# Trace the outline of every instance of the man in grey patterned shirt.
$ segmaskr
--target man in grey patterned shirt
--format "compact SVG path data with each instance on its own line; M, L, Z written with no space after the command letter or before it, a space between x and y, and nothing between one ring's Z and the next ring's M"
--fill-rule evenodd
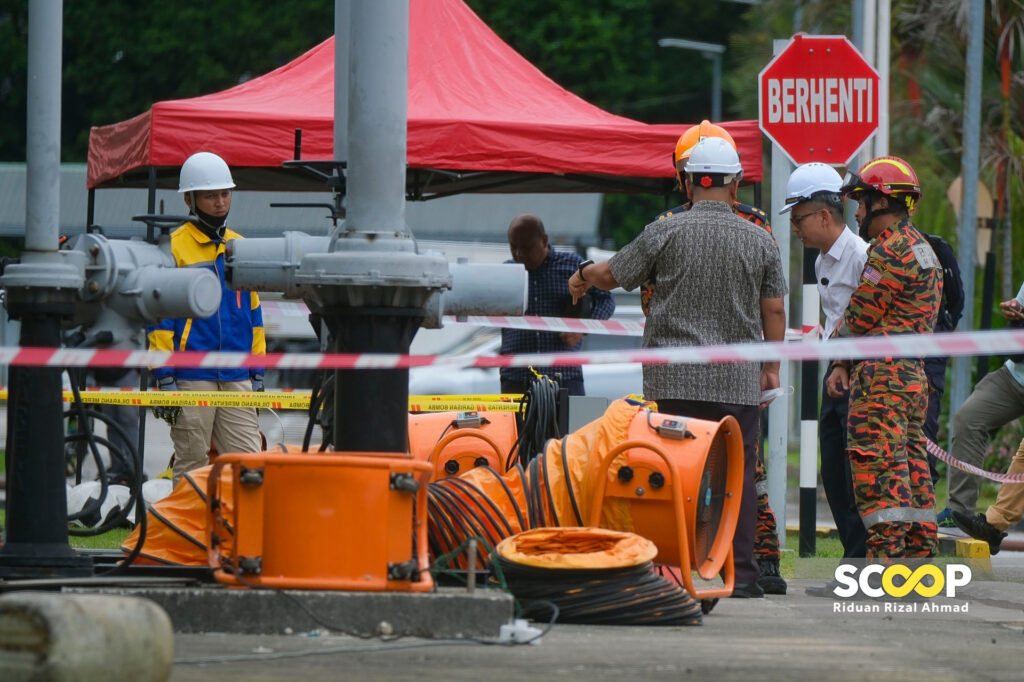
M787 289L778 248L770 234L732 212L742 171L737 152L720 138L707 138L696 145L686 166L686 190L693 199L692 209L648 225L641 234L608 261L580 269L569 280L572 296L579 297L590 287L634 289L646 280L654 280L658 294L652 302L643 337L644 347L688 346L783 340L786 322L783 298ZM755 443L759 428L759 410L771 401L761 402L762 391L779 387L779 362L666 365L644 365L644 397L657 401L658 411L717 422L729 414L739 421L744 440L744 481L740 515L733 543L735 579L734 597L763 597L763 590L756 584L761 572L752 552L756 522Z

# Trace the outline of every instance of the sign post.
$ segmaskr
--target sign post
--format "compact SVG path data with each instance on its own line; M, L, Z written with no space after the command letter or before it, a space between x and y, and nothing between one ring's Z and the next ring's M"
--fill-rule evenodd
M787 41L776 41L774 57L758 76L759 127L772 142L772 216L784 206L786 181L793 166L816 161L845 167L879 127L879 74L845 36L814 36L800 34ZM817 362L803 362L801 367L800 490L800 556L815 554L817 495L817 412L819 372ZM788 406L778 401L769 408L768 494L782 527L781 541L785 543L785 476L788 447ZM818 322L818 294L813 268L816 250L805 248L803 258L803 329L814 328ZM774 231L788 238L778 239L784 266L789 273L789 232L787 226ZM792 374L787 363L783 363L779 376L785 386Z

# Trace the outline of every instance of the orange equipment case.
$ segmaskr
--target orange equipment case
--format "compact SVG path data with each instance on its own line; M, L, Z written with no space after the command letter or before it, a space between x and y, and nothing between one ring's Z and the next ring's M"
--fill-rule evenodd
M400 453L334 453L312 454L258 453L219 455L208 478L209 520L209 563L218 581L235 586L362 591L430 591L434 586L429 570L426 514L428 484L433 466ZM230 470L230 490L221 480L221 469Z

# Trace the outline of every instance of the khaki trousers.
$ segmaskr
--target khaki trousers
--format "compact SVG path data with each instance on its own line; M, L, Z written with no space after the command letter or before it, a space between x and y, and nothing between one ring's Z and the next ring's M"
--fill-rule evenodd
M1018 522L1024 515L1024 483L1003 483L1000 488L995 503L986 511L986 518L989 523L1001 531L1005 531ZM1024 474L1024 439L1020 445L1006 472L1010 474Z
M985 453L992 435L1005 425L1024 416L1024 388L1004 365L984 377L956 413L953 420L953 433L950 456L962 461L982 468ZM981 478L951 466L948 474L949 508L971 516L975 514Z
M175 487L184 473L208 464L211 441L218 454L259 452L261 448L257 411L253 408L215 407L183 407L180 415L169 431L174 448L173 481ZM224 391L247 392L252 390L251 381L219 382L215 381L181 380L176 383L180 391Z

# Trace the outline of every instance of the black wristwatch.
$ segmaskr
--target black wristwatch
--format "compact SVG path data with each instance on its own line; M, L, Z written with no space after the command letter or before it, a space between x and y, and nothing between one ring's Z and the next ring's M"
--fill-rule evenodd
M594 261L590 259L585 260L579 264L577 271L581 280L585 282L586 280L583 274L583 270L586 266L594 264Z

